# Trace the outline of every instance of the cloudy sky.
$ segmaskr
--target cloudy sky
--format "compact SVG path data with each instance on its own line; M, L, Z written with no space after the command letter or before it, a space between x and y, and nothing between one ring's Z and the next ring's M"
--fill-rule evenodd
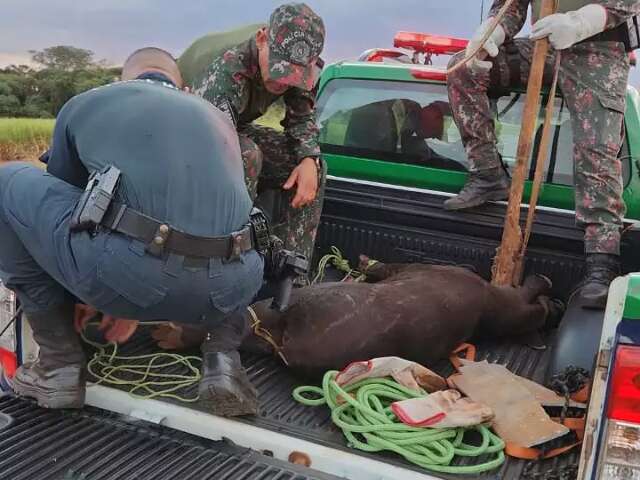
M265 21L271 12L282 0L78 0L7 0L0 8L0 65L28 58L27 51L54 45L71 45L93 50L99 58L105 58L115 63L120 62L134 49L146 45L158 45L177 55L196 38L208 32L225 30L244 24ZM308 0L308 4L325 19L327 30L325 56L328 61L356 56L368 47L390 47L396 30L416 30L449 35L468 36L479 22L482 0Z
M147 45L160 46L177 55L196 38L209 32L226 30L244 24L266 21L270 12L284 0L11 0L4 0L0 9L0 66L29 60L28 51L55 45L71 45L93 50L98 58L107 60L115 64L121 62L134 49ZM468 37L479 23L482 0L307 0L308 4L326 20L327 38L324 56L327 61L352 58L371 47L390 47L396 30L409 30L464 37ZM640 83L640 73L633 74L634 84ZM485 8L490 4L492 0L485 0Z

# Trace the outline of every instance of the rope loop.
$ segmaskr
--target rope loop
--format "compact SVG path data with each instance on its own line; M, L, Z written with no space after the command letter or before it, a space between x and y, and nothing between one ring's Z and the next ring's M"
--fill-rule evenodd
M391 402L426 396L425 391L413 391L387 378L367 379L345 387L338 385L335 379L338 371L327 371L323 378L322 387L310 386L301 386L293 390L293 398L303 405L312 406L326 405L330 409L333 423L341 429L351 447L368 452L392 451L400 455L410 462L432 471L454 474L477 474L498 468L505 461L504 442L487 427L480 425L470 428L429 428L411 427L400 422L391 410ZM457 465L453 462L460 457L482 457L476 465ZM473 431L480 442L467 443L464 436Z

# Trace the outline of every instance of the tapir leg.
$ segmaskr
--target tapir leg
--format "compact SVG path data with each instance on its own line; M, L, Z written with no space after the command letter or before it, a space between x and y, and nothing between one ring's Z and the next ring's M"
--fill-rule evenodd
M550 310L543 295L533 295L537 292L543 291L549 288L543 277L539 279L534 278L528 281L526 287L494 286L489 286L486 308L481 320L481 328L483 333L499 336L514 336L537 331L543 327Z
M259 329L258 331L270 336L277 345L281 345L283 332L285 327L285 322L284 315L276 310L270 308L271 300L255 303L252 307L256 315L259 322ZM258 354L274 354L272 345L261 336L256 334L252 327L249 333L242 343L240 349L246 352ZM250 322L255 321L250 315Z

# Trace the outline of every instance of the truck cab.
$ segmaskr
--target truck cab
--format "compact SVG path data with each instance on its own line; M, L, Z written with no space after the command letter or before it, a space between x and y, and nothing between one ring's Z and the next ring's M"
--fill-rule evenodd
M366 51L358 61L332 63L322 74L316 103L322 153L329 172L325 202L316 247L316 260L335 245L353 265L361 253L385 262L417 262L467 266L487 278L500 240L506 207L501 201L464 212L445 212L441 204L461 188L469 165L448 105L445 69L428 64L435 55L450 55L465 48L466 40L403 32L396 37L395 48ZM163 398L140 398L93 377L87 392L88 408L78 412L50 412L7 394L0 397L0 479L125 479L331 479L375 480L463 478L419 468L399 456L351 449L325 408L296 404L290 393L300 382L275 358L245 354L242 360L260 396L260 415L230 420L210 415L193 403ZM553 294L568 304L561 326L545 334L543 349L520 343L477 340L477 359L502 364L513 372L542 384L567 365L583 366L593 374L583 445L553 459L533 462L510 458L498 469L473 478L531 479L535 478L622 479L640 477L640 274L637 223L640 218L640 167L635 160L640 153L640 104L637 91L629 86L625 119L625 140L621 152L627 209L623 253L626 275L613 281L606 312L589 312L578 305L570 295L580 281L584 267L582 233L574 223L572 144L569 114L561 96L555 99L554 127L545 178L524 270L547 275L553 282ZM17 364L35 359L37 352L25 322L10 322L16 315L15 298L5 289L0 298L0 330L8 329L0 339L0 363L9 377ZM501 155L508 171L513 165L520 128L524 91L493 92L491 100ZM148 355L159 351L144 329L121 349L122 355ZM451 366L446 362L431 367L443 375L451 374ZM184 398L194 393L193 386L180 392Z

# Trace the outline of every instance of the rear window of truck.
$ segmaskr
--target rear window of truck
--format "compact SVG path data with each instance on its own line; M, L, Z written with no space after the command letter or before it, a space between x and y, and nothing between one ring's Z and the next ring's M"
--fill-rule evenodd
M452 117L445 85L406 82L350 79L334 79L327 83L318 100L317 115L320 131L320 142L323 153L351 156L465 172L468 168L468 160L457 128ZM545 168L545 182L563 185L573 185L573 140L570 123L570 115L563 98L556 98L550 149ZM498 149L507 167L511 170L515 160L525 95L517 92L491 99ZM537 156L546 99L542 98L532 157ZM630 174L628 147L625 142L622 149L624 184L628 181ZM529 159L530 179L534 176Z

